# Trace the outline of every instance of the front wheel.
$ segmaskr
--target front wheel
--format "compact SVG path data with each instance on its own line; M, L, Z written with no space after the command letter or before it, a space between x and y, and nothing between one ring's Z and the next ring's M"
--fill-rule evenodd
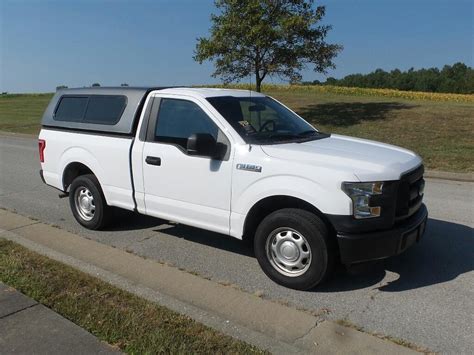
M279 210L268 215L259 225L256 232L254 242L255 255L263 271L274 281L286 287L302 290L311 289L325 280L332 270L334 259L334 252L326 224L317 215L304 210L288 208Z
M72 183L69 194L70 207L75 218L80 224L89 229L96 230L105 227L109 221L110 217L110 208L107 204L99 183L96 177L91 174L78 176Z

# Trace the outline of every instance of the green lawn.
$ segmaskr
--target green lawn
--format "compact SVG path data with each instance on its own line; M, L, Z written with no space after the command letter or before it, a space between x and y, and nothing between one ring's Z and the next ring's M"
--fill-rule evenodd
M13 94L11 95L4 95L0 96L0 131L37 134L39 131L41 118L53 94Z
M336 133L372 139L394 144L411 149L423 156L427 169L460 172L474 172L474 102L415 100L395 97L360 95L294 88L290 89L279 89L269 86L267 93L282 101L320 129L326 132ZM42 94L40 95L8 95L0 96L0 131L20 132L37 134L39 130L39 122L52 94Z
M267 353L248 344L230 337L166 308L138 297L61 263L33 252L15 243L0 238L0 280L50 308L105 341L128 353L139 354L260 354Z
M301 91L289 91L275 90L268 93L292 108L322 131L372 139L404 147L413 150L422 156L428 169L445 171L464 172L474 172L474 103L443 102L435 101L421 101L380 97L340 95L328 93L316 93Z

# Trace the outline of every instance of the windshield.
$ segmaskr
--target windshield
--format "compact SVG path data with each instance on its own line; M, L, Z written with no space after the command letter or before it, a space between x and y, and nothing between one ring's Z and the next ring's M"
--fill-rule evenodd
M247 143L260 144L269 144L293 142L300 142L323 138L329 136L315 130L312 126L303 120L298 116L270 97L245 97L222 96L218 97L211 97L207 99L221 115L225 118Z

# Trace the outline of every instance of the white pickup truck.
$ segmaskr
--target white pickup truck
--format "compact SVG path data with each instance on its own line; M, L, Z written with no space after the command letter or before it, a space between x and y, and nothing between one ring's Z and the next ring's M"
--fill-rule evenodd
M77 221L87 228L98 229L113 221L112 206L118 207L232 236L239 239L248 238L253 240L255 255L264 272L273 280L287 287L298 289L312 288L327 278L336 260L348 265L397 255L421 239L427 220L427 209L422 202L424 187L422 159L413 152L383 143L320 132L290 109L272 98L256 92L206 88L122 88L90 88L61 90L56 93L43 116L41 132L39 136L40 174L45 183L62 191L63 196L68 195L72 212Z

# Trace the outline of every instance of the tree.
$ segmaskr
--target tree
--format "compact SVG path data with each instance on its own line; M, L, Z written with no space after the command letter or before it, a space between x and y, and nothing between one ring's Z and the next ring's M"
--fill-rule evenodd
M123 87L127 87L130 86L126 83L123 83L119 86Z
M433 92L458 93L470 94L474 93L474 69L463 63L457 63L451 65L446 65L440 70L437 68L417 69L411 68L407 71L403 71L396 69L389 72L379 69L367 74L350 74L341 79L328 78L324 84L329 85L369 88L388 88L402 90Z
M98 83L94 83L93 82L92 87L100 87L100 84Z
M56 91L63 89L67 89L69 87L65 85L60 85L56 87Z
M328 77L326 80L326 84L329 85L334 85L338 82L337 81L336 79L332 77Z
M225 83L236 81L251 75L255 76L256 90L260 92L262 81L268 76L276 76L294 83L301 80L300 71L309 65L317 72L325 73L328 68L336 68L332 60L343 47L339 45L325 43L325 37L332 26L319 24L325 13L325 6L313 7L314 0L215 0L215 5L220 13L211 15L212 26L210 38L198 37L194 59L202 64L206 60L214 61L215 67L214 77L221 77Z

